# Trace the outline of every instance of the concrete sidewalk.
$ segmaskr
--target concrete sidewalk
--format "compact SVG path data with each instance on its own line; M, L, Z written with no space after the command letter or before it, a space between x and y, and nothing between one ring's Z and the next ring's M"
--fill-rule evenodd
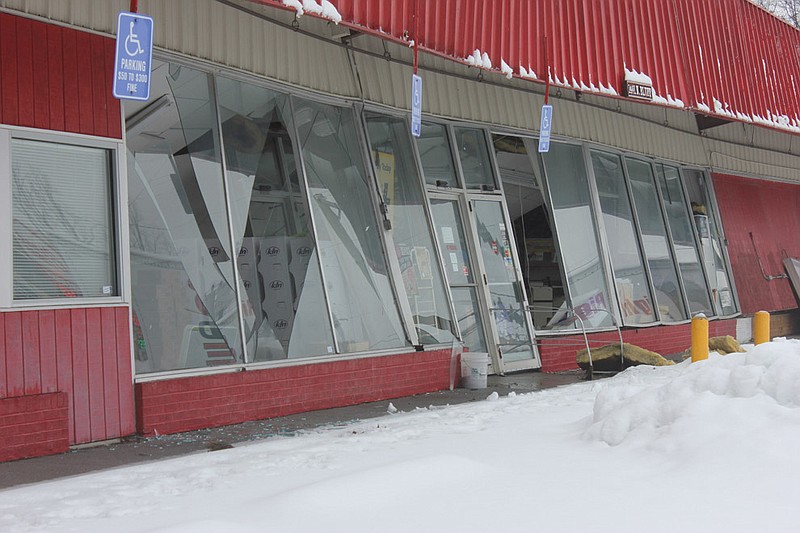
M504 397L511 392L522 393L540 390L582 381L585 374L581 370L559 373L526 372L501 376L489 376L487 388L478 390L455 389L351 406L304 413L283 417L177 434L146 438L132 437L111 444L80 448L58 455L0 463L0 489L76 475L194 453L200 453L232 447L238 443L259 440L277 436L290 436L299 431L328 426L339 426L385 415L390 402L400 411L410 411L420 407L451 405L485 400L493 391Z

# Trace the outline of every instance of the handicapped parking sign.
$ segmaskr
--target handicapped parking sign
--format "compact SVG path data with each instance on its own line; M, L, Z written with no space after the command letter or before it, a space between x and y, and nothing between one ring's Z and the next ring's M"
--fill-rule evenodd
M551 138L552 124L553 109L551 105L543 105L542 108L540 126L540 133L538 149L538 153L545 153L549 152L550 142Z
M414 73L412 76L412 119L411 123L412 127L412 135L415 137L419 137L421 133L422 94L422 78Z
M153 41L153 19L149 17L135 13L119 12L114 72L113 95L117 98L124 99L145 100L149 98Z

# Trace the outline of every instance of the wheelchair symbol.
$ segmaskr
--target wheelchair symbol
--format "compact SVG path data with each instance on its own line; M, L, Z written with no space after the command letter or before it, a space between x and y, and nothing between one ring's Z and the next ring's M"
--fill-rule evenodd
M145 52L141 46L138 35L134 31L134 21L130 21L130 31L128 35L125 40L124 46L126 51L129 56L135 56Z

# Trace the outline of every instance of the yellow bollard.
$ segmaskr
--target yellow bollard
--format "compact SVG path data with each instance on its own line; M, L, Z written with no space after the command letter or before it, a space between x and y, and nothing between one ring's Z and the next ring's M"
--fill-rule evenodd
M708 335L708 320L704 314L699 313L692 318L692 346L691 348L692 362L708 359L709 352Z
M760 311L755 314L753 320L753 336L755 345L761 344L770 341L770 316L768 312L764 311Z

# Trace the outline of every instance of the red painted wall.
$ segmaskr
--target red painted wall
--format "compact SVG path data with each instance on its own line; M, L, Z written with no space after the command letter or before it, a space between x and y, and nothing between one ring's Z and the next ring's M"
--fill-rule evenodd
M128 307L69 309L0 312L0 399L3 415L0 419L0 435L14 435L13 442L0 438L0 460L63 450L66 445L104 440L132 434L135 428ZM114 41L109 38L0 12L0 124L115 138L122 137L120 103L112 95ZM53 397L63 398L63 420L53 420L40 404ZM64 439L53 437L54 425L64 424Z
M104 440L132 434L135 429L134 406L130 346L129 312L127 307L0 312L0 398L14 398L60 392L66 393L69 431L69 442L73 444Z
M777 275L786 272L782 263L784 255L800 258L800 185L766 181L716 173L712 176L725 235L728 240L728 251L742 311L748 315L761 310L772 311L798 308L797 300L788 279L768 280L763 277L758 262L758 257L767 275ZM755 241L755 250L751 236L751 232Z
M141 383L136 384L137 431L146 435L173 433L287 415L302 412L356 404L445 389L450 387L451 349L311 364L287 367L192 377Z
M691 346L691 323L671 326L658 326L646 328L626 329L622 331L624 341L664 355L669 355L682 352ZM555 372L574 369L578 368L576 361L577 352L586 347L582 335L551 338L540 338L539 347L542 364L542 371L549 372ZM709 322L709 336L736 335L736 319L730 320L713 320ZM591 334L589 335L590 347L594 348L607 344L619 343L619 338L616 331Z
M115 138L122 138L120 102L112 96L113 65L115 50L114 39L7 14L0 12L0 124L21 126Z

